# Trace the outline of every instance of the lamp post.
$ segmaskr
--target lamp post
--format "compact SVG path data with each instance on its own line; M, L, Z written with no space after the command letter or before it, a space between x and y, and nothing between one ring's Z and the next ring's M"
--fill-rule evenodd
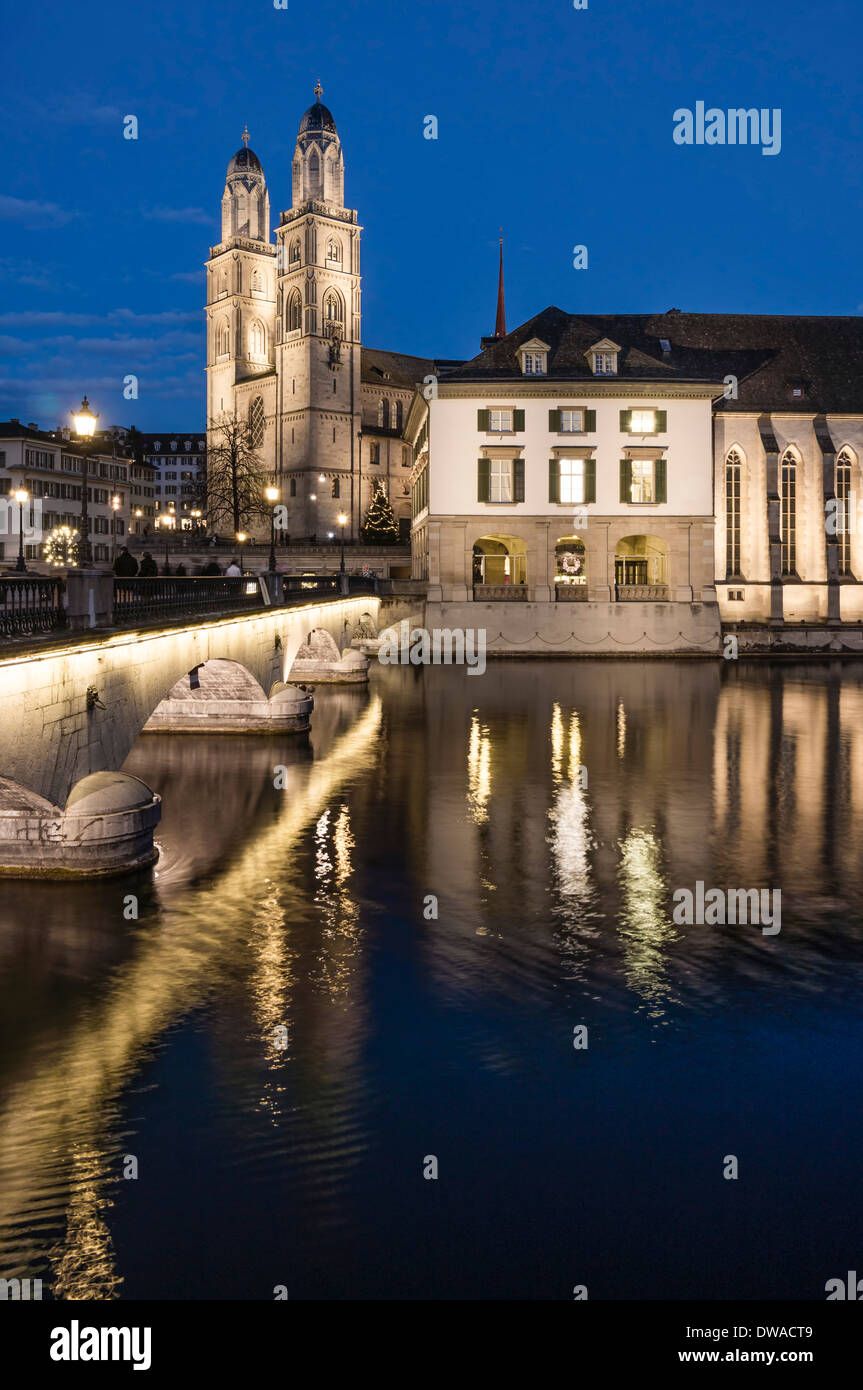
M114 495L111 500L112 514L112 564L116 561L117 545L117 513L122 504L122 498L118 495Z
M29 494L25 489L15 491L14 496L19 505L19 550L16 567L16 573L27 573L26 563L25 563L23 547L23 511L25 503L29 501Z
M85 394L79 410L71 412L75 434L82 443L82 479L81 522L82 542L81 552L82 569L92 566L92 555L89 531L88 490L88 477L89 449L86 441L93 437L98 416L91 411Z
M279 491L275 486L270 486L265 489L265 496L270 505L270 511L271 515L269 569L270 573L276 573L275 540L275 505L278 501L279 497Z
M340 529L341 545L340 574L344 575L346 571L345 560L345 540L344 529L348 519L346 514L340 513L337 518Z
M239 556L240 568L242 572L245 572L245 568L242 548L247 538L246 532L241 531L237 531L235 535L239 550Z

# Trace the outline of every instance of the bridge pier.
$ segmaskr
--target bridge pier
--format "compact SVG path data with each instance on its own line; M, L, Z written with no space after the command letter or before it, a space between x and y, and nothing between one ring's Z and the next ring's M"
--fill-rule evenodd
M246 733L256 734L297 733L308 731L314 703L312 693L304 687L295 689L281 682L275 684L269 697L250 673L234 662L214 659L196 668L177 682L144 725L143 732Z
M55 878L96 877L127 873L154 863L158 855L152 836L161 816L161 800L140 779L118 772L103 771L83 778L73 789L63 809L8 779L0 779L0 876Z

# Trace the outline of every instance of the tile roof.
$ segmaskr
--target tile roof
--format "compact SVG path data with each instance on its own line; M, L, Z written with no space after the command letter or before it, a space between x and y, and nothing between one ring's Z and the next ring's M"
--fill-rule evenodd
M620 344L618 380L666 382L683 381L721 382L728 374L738 377L738 400L719 400L717 410L733 411L863 412L863 318L690 313L673 310L658 315L572 315L552 305L500 340L492 341L474 359L442 375L442 380L500 380L522 376L516 352L521 344L536 336L550 344L547 380L594 380L585 352L605 336ZM794 385L803 387L803 397L791 396ZM660 345L663 339L671 345L666 353Z

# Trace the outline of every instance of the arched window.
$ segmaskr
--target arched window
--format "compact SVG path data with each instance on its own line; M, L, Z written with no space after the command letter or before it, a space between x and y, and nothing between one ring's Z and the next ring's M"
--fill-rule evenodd
M781 549L781 570L784 575L796 574L797 553L796 506L796 483L797 459L789 449L783 456L780 467L780 527Z
M301 243L298 237L290 244L289 257L289 264L292 268L300 265L301 261Z
M296 479L291 477L290 482L289 492L291 497L296 497Z
M227 318L223 318L219 322L217 329L216 342L216 355L221 357L229 354L229 327Z
M741 494L742 462L740 454L736 449L732 449L726 458L725 471L726 560L726 576L740 576L741 550Z
M836 460L835 494L837 503L836 514L836 529L838 548L838 569L840 574L847 575L851 573L851 529L853 522L850 514L851 502L851 484L852 458L849 450L843 448Z
M254 449L260 448L263 443L265 427L265 415L263 398L257 395L250 404L248 421L250 445Z
M332 483L332 489L331 494L333 498L337 499L340 495L340 483L338 479L334 479Z
M308 190L311 197L315 197L319 195L321 191L320 184L320 159L317 151L313 150L310 156L308 164Z
M335 237L330 237L327 243L327 262L336 264L340 266L342 262L342 249L340 241Z
M331 290L327 292L324 302L324 318L326 323L343 323L344 319L344 313L341 298L336 291Z
M400 401L396 401L394 405L394 427L400 431L403 427L403 403Z
M289 297L287 308L286 325L288 331L295 331L301 329L302 325L302 307L301 298L298 290L294 290Z
M249 356L253 359L263 359L266 355L266 336L264 327L260 320L254 320L251 325L249 331Z

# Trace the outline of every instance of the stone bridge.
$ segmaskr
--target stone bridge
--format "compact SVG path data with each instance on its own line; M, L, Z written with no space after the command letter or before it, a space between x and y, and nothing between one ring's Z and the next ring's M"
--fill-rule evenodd
M0 872L33 874L115 872L153 861L152 832L159 818L158 799L138 780L118 773L147 721L177 683L208 662L218 661L222 691L232 662L237 669L236 698L249 700L250 687L267 700L289 676L299 648L314 630L328 632L340 651L350 644L357 627L382 626L402 616L401 606L373 595L316 600L307 605L277 607L132 631L114 631L80 635L0 659Z

